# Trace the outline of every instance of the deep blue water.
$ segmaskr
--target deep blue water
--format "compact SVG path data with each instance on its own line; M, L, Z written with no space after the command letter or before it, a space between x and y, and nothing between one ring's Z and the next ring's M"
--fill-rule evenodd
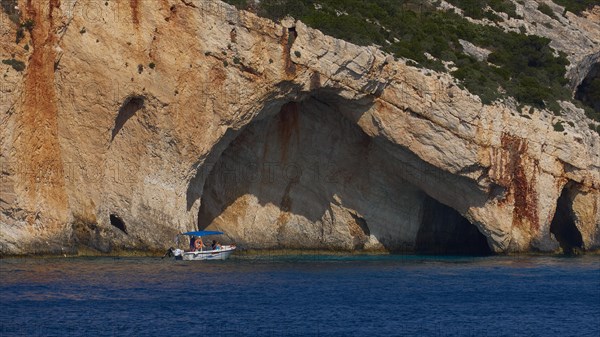
M153 258L84 258L0 259L0 336L7 336L224 336L469 336L600 336L600 256L588 256L573 258L528 256L504 257L342 256L304 255L273 257L275 256L234 256L229 261L190 262Z

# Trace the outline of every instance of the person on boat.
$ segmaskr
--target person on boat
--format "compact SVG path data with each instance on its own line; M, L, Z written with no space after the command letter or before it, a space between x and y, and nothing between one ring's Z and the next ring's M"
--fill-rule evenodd
M202 251L203 245L204 247L201 237L197 237L199 238L196 238L194 245L195 250L193 251Z
M195 241L196 237L192 235L193 236L190 236L189 250L192 251L194 251L195 247Z
M216 250L221 250L222 246L221 245L217 240L216 242L213 249Z
M211 250L215 250L216 249L217 241L215 240L213 240L211 246Z

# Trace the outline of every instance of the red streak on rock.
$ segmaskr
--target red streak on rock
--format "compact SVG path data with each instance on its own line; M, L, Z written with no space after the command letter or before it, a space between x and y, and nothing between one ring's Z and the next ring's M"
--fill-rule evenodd
M134 24L138 25L139 23L139 9L138 4L139 6L138 0L130 0L129 2L132 14L132 20Z
M281 151L281 160L285 161L291 138L292 135L295 131L298 142L299 134L299 104L296 102L289 102L282 106L279 116L278 124L280 141Z
M57 43L53 17L54 10L60 7L60 0L50 0L47 7L43 4L29 0L26 4L26 18L34 21L34 26L30 31L31 35L32 51L24 78L23 102L17 123L19 131L14 144L18 161L24 170L17 173L23 176L26 201L34 209L43 209L54 216L55 220L64 221L67 207L67 199L65 189L64 172L58 135L58 112L54 80L55 44Z
M512 198L514 202L513 219L513 224L524 229L528 228L533 232L539 231L538 200L536 187L537 179L537 169L538 165L537 161L531 160L527 154L528 145L527 140L506 133L502 135L501 142L502 146L501 151L500 168L497 168L497 175L496 178L500 184L510 189L505 200L508 201ZM531 176L528 178L527 167L531 172Z

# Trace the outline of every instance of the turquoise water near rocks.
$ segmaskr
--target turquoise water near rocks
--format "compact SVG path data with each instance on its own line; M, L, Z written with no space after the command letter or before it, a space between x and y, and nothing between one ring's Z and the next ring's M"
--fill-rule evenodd
M0 336L356 336L600 336L600 256L586 256L573 258L531 256L453 257L380 255L235 255L228 261L185 262L156 258L80 258L0 259Z

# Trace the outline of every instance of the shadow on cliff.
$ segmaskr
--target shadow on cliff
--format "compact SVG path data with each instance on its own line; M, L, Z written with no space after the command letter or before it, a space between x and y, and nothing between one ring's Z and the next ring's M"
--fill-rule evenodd
M426 253L489 254L490 250L484 236L470 223L456 211L438 202L412 183L419 179L424 180L434 172L447 178L459 179L424 162L408 150L402 150L409 165L390 155L384 140L369 136L358 126L358 122L372 106L372 100L349 101L334 95L318 93L301 102L289 102L283 105L278 113L253 122L241 131L226 134L218 148L210 154L204 166L190 182L188 189L188 210L199 197L201 201L198 217L198 229L204 229L223 216L235 216L247 219L255 219L257 214L247 214L256 210L248 202L258 203L263 210L270 205L280 214L273 220L274 226L284 226L291 216L299 216L312 223L339 222L339 214L332 209L332 204L345 210L356 249L362 249L370 234L377 235L378 230L372 226L390 221L404 222L409 226L419 226L416 242L408 242L387 237L377 237L386 249L391 251L406 250Z
M576 89L574 97L579 100L585 104L593 109L598 117L600 117L600 63L595 63L591 68L586 76L582 81L580 85Z
M125 124L130 118L134 116L136 112L143 108L145 100L143 96L133 96L127 98L119 109L117 117L115 120L115 124L112 131L111 136L111 142L121 130Z

